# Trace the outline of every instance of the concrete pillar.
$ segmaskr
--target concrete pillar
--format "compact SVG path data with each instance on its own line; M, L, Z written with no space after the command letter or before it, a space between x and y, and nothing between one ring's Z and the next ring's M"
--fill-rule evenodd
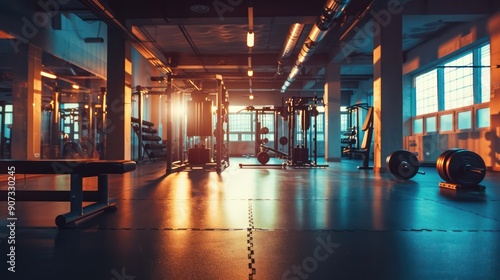
M108 29L107 75L107 103L106 136L106 159L131 159L131 80L132 67L130 58L131 56L130 46L121 35L112 29Z
M30 44L23 44L19 46L19 50L14 56L12 93L13 97L13 124L11 130L11 157L14 159L40 159L41 145L41 105L42 79L41 75L42 65L42 50Z
M495 66L500 64L500 12L498 12L492 16L488 24L488 31L490 35L490 44L491 64L491 83L490 108L490 113L491 117L490 122L490 126L491 130L486 134L486 139L490 141L490 151L489 159L484 159L487 165L491 164L493 170L500 171L500 68L496 68Z
M325 78L324 95L323 97L325 105L325 161L330 162L340 162L341 158L341 145L340 141L341 137L340 135L341 131L340 122L341 116L340 112L341 98L341 88L340 63L329 63L325 69Z
M377 17L373 18L373 27L374 45L373 56L374 78L373 86L374 124L374 136L373 140L374 162L374 172L385 172L385 160L387 156L395 150L402 149L403 145L402 84L402 18L401 14L392 14L390 21Z

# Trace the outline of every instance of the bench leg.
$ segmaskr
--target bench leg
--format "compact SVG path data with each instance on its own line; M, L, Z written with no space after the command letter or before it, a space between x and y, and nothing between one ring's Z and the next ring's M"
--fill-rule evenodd
M71 201L70 212L57 216L55 222L58 227L63 227L93 214L104 210L108 208L116 208L115 201L111 202L108 196L108 175L98 175L98 202L82 207L83 193L83 176L76 174L71 174Z
M108 204L109 202L108 179L108 175L106 174L102 175L99 175L98 178L98 188L99 198L98 202L101 203Z
M70 212L73 213L81 215L82 213L83 191L83 178L81 175L77 174L71 174L70 189L71 200L70 201Z

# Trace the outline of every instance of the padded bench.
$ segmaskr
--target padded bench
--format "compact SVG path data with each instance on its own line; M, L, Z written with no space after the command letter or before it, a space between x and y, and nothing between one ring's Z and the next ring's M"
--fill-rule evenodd
M33 190L21 190L16 188L15 195L15 201L70 201L70 212L56 216L55 222L58 227L63 227L100 211L107 209L116 209L116 204L115 200L110 199L108 193L108 174L121 174L130 172L136 169L136 162L127 160L86 160L0 160L0 174L8 174L8 168L13 166L16 174L66 174L70 175L70 190L41 190L37 191ZM83 191L83 177L98 177L98 191ZM0 190L0 201L7 201L7 190ZM82 201L91 201L96 202L83 207L82 205Z

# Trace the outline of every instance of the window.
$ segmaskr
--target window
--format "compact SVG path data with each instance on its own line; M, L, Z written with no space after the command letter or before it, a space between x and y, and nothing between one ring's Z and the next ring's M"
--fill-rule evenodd
M11 136L10 135L11 129L8 127L12 125L13 121L13 105L8 104L8 105L5 106L5 116L4 114L5 120L5 125L3 128L4 132L4 136L9 139L10 139Z
M440 131L453 131L453 115L451 114L440 115Z
M274 133L274 114L270 113L267 113L263 114L259 113L261 125L261 127L266 127L269 129L269 133Z
M491 85L490 80L490 63L491 65L490 56L490 44L488 44L482 47L481 47L479 52L480 54L480 65L483 66L488 66L486 67L482 67L480 72L481 82L481 98L480 102L482 103L491 101L490 100L490 90Z
M438 110L438 91L437 84L438 86L437 77L437 70L435 69L420 75L416 76L415 80L416 100L416 116L423 114L437 112Z
M230 133L229 136L229 141L237 141L239 140L239 136L238 134L234 134Z
M457 116L458 118L457 124L457 128L460 130L467 129L471 129L472 127L472 115L471 111L462 111L464 112L459 112Z
M416 134L422 133L423 131L423 122L421 118L417 119L414 120L414 125L413 132Z
M349 129L348 126L348 117L347 113L342 112L340 118L341 116L340 122L341 120L341 131L347 131Z
M489 109L477 104L490 102L491 86L491 65L490 44L486 43L473 48L454 57L428 71L415 76L413 80L415 106L411 109L415 112L412 122L414 133L445 132L452 132L456 130L463 130L489 127L490 123Z
M323 113L319 113L319 114L317 117L317 122L316 126L317 132L317 141L324 141L324 122L325 114ZM341 117L347 117L347 115L346 114L342 114Z
M462 56L449 62L444 65L444 109L447 110L475 104L474 103L473 78L473 56L472 51Z
M432 132L436 132L437 130L436 121L436 117L429 117L427 118L426 119L426 131L427 133Z
M252 129L252 115L251 113L247 113L231 114L230 112L229 117L229 124L230 128L229 129L230 133L237 132L250 132Z
M490 127L490 108L481 108L477 110L477 127L480 128L485 128Z

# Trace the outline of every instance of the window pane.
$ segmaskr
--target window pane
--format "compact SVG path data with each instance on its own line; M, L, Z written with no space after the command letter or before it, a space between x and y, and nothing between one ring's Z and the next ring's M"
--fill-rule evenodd
M447 114L445 115L441 115L440 118L440 131L452 131L453 129L453 115L451 114Z
M349 129L348 126L348 115L345 113L341 113L341 131L347 131Z
M481 101L482 103L491 101L490 100L490 91L491 87L490 78L490 67L483 67L485 68L480 68L481 70ZM481 66L490 66L491 63L490 58L490 44L488 44L480 48L480 54Z
M252 130L252 114L250 113L244 113L234 114L230 113L229 116L229 131L232 132L251 132Z
M324 129L324 115L325 117L324 113L320 113L317 117L317 122L316 127L318 134L323 133Z
M477 110L477 127L479 128L490 127L490 108L482 108Z
M262 127L266 127L269 129L269 133L273 133L274 131L274 114L265 113L265 114L260 115L261 128Z
M424 132L423 131L423 123L422 119L415 119L414 122L414 131L412 131L416 134Z
M435 69L426 73L416 76L415 80L416 100L416 116L428 113L437 112L438 108L438 104L437 75L437 70Z
M254 141L254 135L252 134L248 134L244 133L246 134L241 134L241 141Z
M472 66L473 62L473 56L471 52L449 62L444 65L444 109L446 110L472 105L474 101L473 98L473 68L464 66Z
M239 136L238 134L234 134L230 133L229 136L230 137L229 141L237 141L239 140Z
M472 116L471 111L467 111L463 112L459 112L458 115L458 129L471 129L472 127Z
M426 132L436 132L437 130L436 121L436 117L429 117L427 118L426 119Z

